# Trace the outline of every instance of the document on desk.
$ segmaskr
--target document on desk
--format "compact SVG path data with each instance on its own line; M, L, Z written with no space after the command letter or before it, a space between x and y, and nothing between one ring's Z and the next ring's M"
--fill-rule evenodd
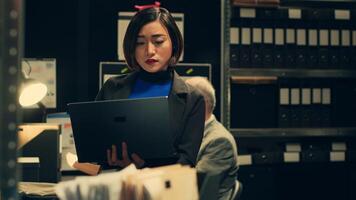
M118 172L108 173L93 177L80 177L73 180L59 183L55 189L57 195L61 200L78 199L102 199L115 200L119 199L152 200L163 200L167 199L174 200L198 200L199 196L198 197L197 177L195 169L177 164L168 166L153 168L148 168L141 170L137 170L133 164Z
M121 193L122 184L125 177L138 171L132 163L131 165L122 170L118 172L109 173L101 174L97 176L87 176L79 177L73 180L61 182L55 187L55 191L57 195L61 200L82 199L102 199L115 200L120 199Z
M27 195L49 196L55 195L55 189L54 189L56 185L55 183L51 183L33 182L19 182L18 186L18 190L20 194L23 193Z

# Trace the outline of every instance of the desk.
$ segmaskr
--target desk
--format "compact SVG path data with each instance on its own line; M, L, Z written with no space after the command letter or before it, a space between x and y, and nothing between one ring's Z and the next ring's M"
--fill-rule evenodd
M21 156L26 157L38 157L40 162L39 181L42 182L48 182L55 183L60 180L60 150L59 152L60 144L59 138L60 134L60 125L56 124L40 123L35 123L31 124L24 124L19 126L18 137L18 149Z
M56 183L51 183L31 182L20 182L19 187L19 191L25 191L20 193L20 199L23 200L35 200L37 199L57 200L59 199L55 196L57 195L51 194L55 192L51 190L55 187ZM61 181L69 181L81 176L88 176L78 171L72 171L70 172L65 172L61 177ZM37 193L39 194L52 193L48 195L43 195L25 194L27 193ZM116 171L117 170L106 170L102 172L104 173L108 173Z
M21 195L20 193L20 199L23 200L60 200L56 197L58 196L46 196L30 195Z

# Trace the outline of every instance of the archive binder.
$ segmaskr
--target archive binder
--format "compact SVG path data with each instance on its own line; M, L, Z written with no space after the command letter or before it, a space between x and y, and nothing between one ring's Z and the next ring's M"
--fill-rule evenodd
M262 41L262 37L263 33L262 32L262 28L258 26L258 24L257 23L255 28L254 26L252 29L252 40L251 59L251 65L254 67L261 67L263 66L262 59L262 46L263 48Z
M321 111L320 116L321 114L321 122L320 127L330 127L331 117L331 105L332 101L331 96L331 88L329 87L325 88L322 88L321 91L322 100Z
M241 67L249 67L250 65L251 59L250 55L251 43L251 27L246 26L242 26L241 29L241 40L240 57L240 63Z
M318 37L317 26L314 20L308 19L308 12L311 12L307 9L303 12L305 17L304 22L305 23L304 27L306 30L306 37L305 56L305 64L304 68L312 69L316 67L318 63L317 56Z
M278 123L278 127L282 128L286 128L290 127L290 114L289 109L290 103L289 92L289 88L287 87L280 86L279 91L279 104L278 119L279 117Z
M304 127L311 127L312 123L312 120L311 115L313 111L311 105L311 88L309 88L304 85L301 89L301 126Z
M231 27L230 30L230 67L235 67L239 66L240 54L239 55L240 49L240 28L238 27Z
M275 31L274 37L275 35L274 58L274 66L278 68L286 68L286 52L289 48L286 48L287 34L286 35L287 30L288 18L288 9L276 9L275 12L274 16L277 22L274 26L275 28L274 33Z
M333 68L338 68L340 65L340 55L339 53L341 49L340 44L340 34L338 29L331 29L330 32L330 42L331 48L329 49L330 53L330 67Z
M310 25L308 31L307 36L308 34L308 46L306 62L307 67L313 69L313 68L317 68L318 62L318 32L314 25ZM312 22L308 22L312 24L314 23Z
M240 8L240 17L239 21L241 42L240 49L240 66L244 68L249 67L251 67L251 61L252 61L251 57L251 53L252 45L251 47L252 41L252 29L253 25L256 20L256 9L250 8Z
M232 14L230 32L230 66L228 67L235 68L241 65L239 64L240 58L240 50L241 46L240 27L240 14L239 9L234 8L236 9L232 9Z
M265 27L267 28L263 28L263 42L262 59L263 67L272 68L273 68L274 61L273 60L274 55L273 57L274 50L273 52L274 47L273 40L274 42L273 33L273 28L271 27Z
M295 66L296 42L296 37L295 26L291 25L297 20L294 20L288 19L285 32L286 36L286 46L285 63L286 67L291 68Z
M294 87L290 88L290 93L291 101L290 112L291 127L301 127L301 117L302 117L301 113L300 96L300 90L298 87L292 86Z
M299 26L296 30L296 43L297 47L296 54L296 62L295 64L297 68L304 68L306 65L307 49L306 44L307 46L307 36L306 29L304 28L299 28Z
M342 27L343 27L341 31L341 45L342 47L340 49L340 66L347 69L350 69L351 62L351 57L354 57L355 54L352 54L353 51L352 46L352 31L350 30L351 26L350 28L345 22L342 22Z
M315 127L319 127L321 124L321 114L320 116L321 108L321 88L317 86L313 86L315 87L312 87L312 110L313 108L312 117L312 126Z

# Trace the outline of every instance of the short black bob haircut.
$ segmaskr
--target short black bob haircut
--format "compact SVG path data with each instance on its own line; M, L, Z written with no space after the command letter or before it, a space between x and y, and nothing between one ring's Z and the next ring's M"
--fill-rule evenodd
M156 20L159 20L162 25L167 28L172 44L172 54L171 58L169 62L169 67L174 67L182 53L183 47L183 39L181 34L176 24L174 19L167 9L161 7L157 8L158 7L151 7L153 8L148 8L137 12L131 20L129 24L124 38L123 47L124 55L129 68L132 70L137 71L141 70L140 66L137 62L135 56L135 52L138 34L142 27L147 24Z

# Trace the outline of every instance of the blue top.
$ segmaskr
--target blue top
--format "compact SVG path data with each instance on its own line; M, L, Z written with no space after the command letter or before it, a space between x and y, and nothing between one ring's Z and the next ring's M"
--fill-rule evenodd
M171 87L172 80L168 80L160 82L151 82L143 80L139 78L138 78L135 83L134 87L133 87L130 95L129 98L141 98L152 97L165 96L169 96L170 91Z

